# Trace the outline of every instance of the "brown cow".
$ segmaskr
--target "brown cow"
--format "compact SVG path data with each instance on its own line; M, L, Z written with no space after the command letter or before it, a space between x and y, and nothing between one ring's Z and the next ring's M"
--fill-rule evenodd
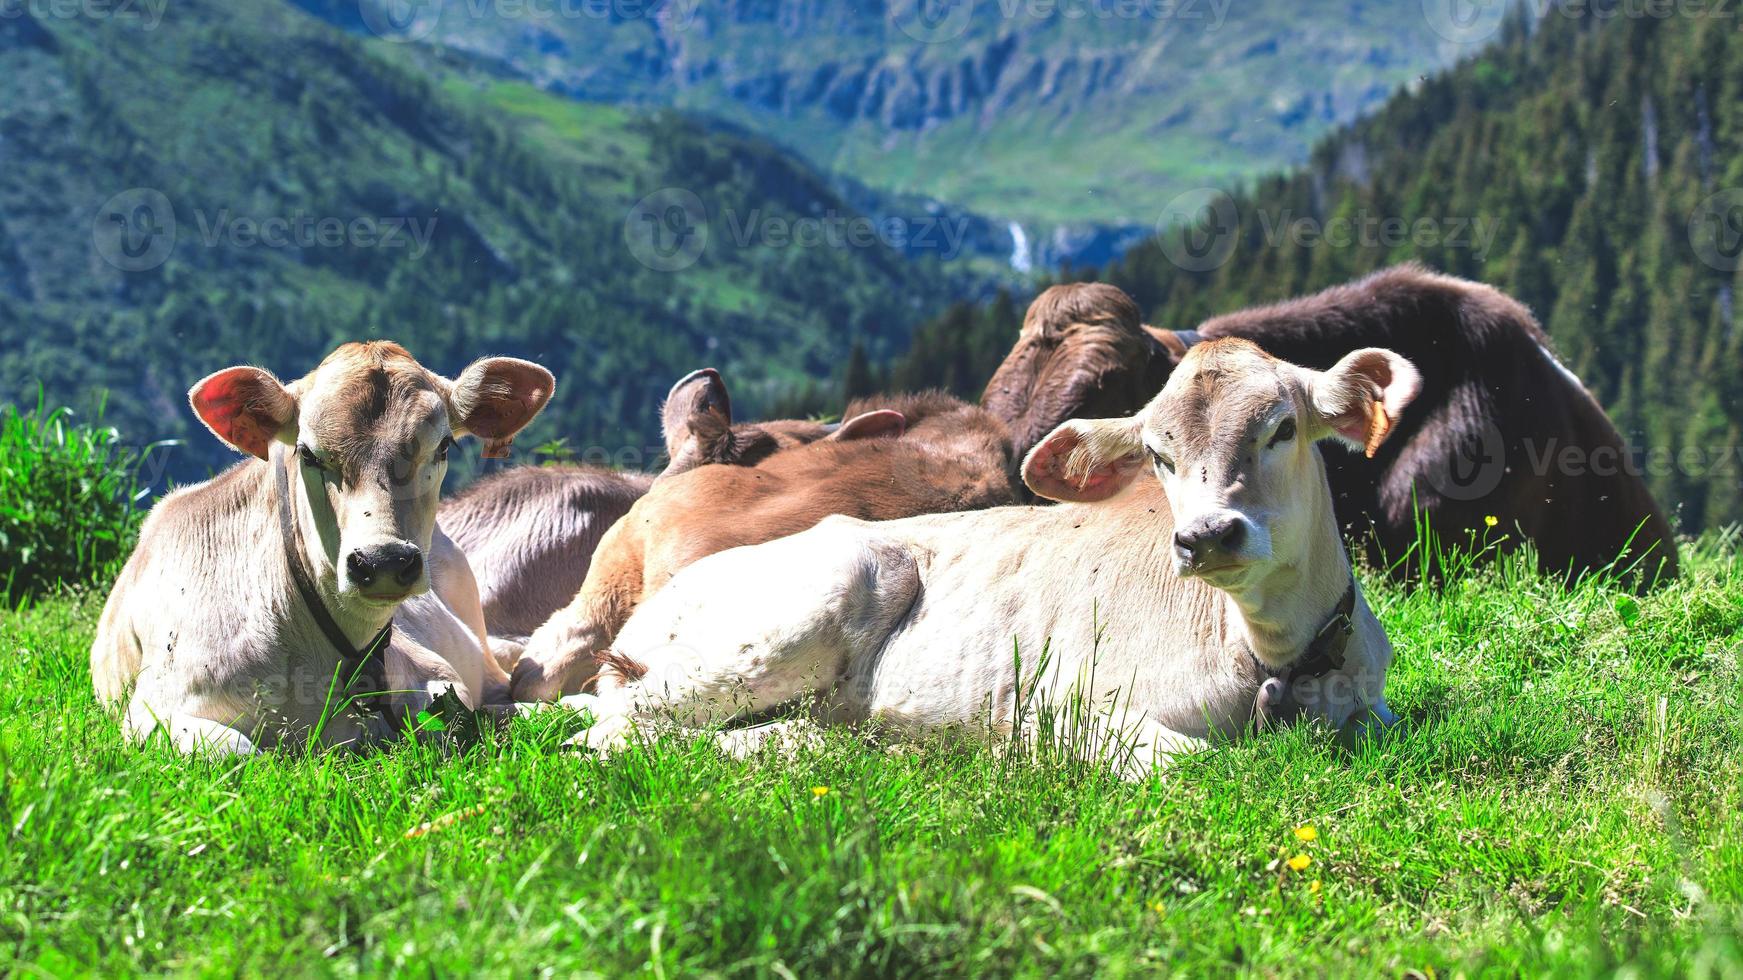
M596 655L603 653L634 609L682 568L703 557L735 547L765 542L807 529L827 516L842 514L869 520L885 520L922 514L978 509L1015 501L1019 484L1010 439L1005 427L985 411L938 393L865 399L848 407L849 418L890 419L872 410L897 411L909 424L901 437L850 442L818 442L772 455L755 468L708 466L658 482L603 539L575 601L535 632L514 672L514 698L519 701L545 700L578 691L596 673Z
M836 425L802 420L733 423L730 394L718 371L706 367L676 382L660 411L669 463L657 476L581 465L514 467L480 481L443 503L438 518L445 533L464 551L476 576L493 652L508 669L518 658L520 646L533 631L574 598L588 572L592 556L605 532L655 483L707 464L755 466L782 450L826 439L843 442L898 432L903 418L893 411L866 411Z
M1128 415L1164 383L1189 346L1201 340L1239 336L1281 359L1322 370L1357 348L1388 347L1415 363L1423 373L1424 390L1398 422L1398 433L1371 459L1342 455L1326 460L1337 514L1347 534L1370 536L1381 557L1411 556L1399 569L1417 572L1415 508L1419 506L1438 539L1455 545L1485 534L1535 546L1543 568L1575 575L1612 566L1639 573L1644 583L1676 576L1677 558L1672 528L1638 475L1628 471L1628 448L1593 397L1550 351L1547 337L1525 306L1489 286L1440 275L1409 263L1313 295L1212 318L1195 331L1178 333L1143 327L1136 304L1115 286L1094 283L1054 286L1035 299L1018 341L989 384L982 405L1009 425L1020 454L1066 419Z

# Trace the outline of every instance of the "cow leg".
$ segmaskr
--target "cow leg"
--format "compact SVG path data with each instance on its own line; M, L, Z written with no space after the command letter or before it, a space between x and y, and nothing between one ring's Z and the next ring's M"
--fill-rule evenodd
M837 684L849 662L875 654L915 601L921 584L914 558L898 543L878 537L866 523L836 518L800 534L758 546L725 551L686 568L643 604L618 635L599 677L599 723L576 738L578 744L606 750L621 744L633 719L667 718L687 727L708 728L806 696L855 696ZM843 705L849 713L864 712L866 705Z
M819 747L822 743L822 729L814 722L807 719L794 719L747 728L721 731L714 734L716 743L726 755L736 759L745 759L771 748L783 758L790 758L801 749Z
M604 535L582 586L569 605L555 613L528 638L512 673L512 696L516 702L546 701L580 691L598 670L597 654L606 651L643 597L643 548L638 527L620 522Z
M171 715L165 727L176 750L187 755L252 755L259 751L254 742L239 730L208 719L186 714Z
M1139 781L1168 767L1175 757L1207 749L1210 745L1206 740L1174 731L1166 726L1147 718L1121 729L1117 734L1101 739L1097 747L1102 758L1110 764L1122 780Z
M526 637L492 636L488 640L490 653L504 673L512 677L513 672L524 651L527 641Z

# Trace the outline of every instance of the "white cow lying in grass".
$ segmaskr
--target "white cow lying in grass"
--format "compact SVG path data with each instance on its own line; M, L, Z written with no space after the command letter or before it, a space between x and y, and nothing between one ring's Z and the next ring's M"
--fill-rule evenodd
M261 368L233 367L209 376L189 392L194 412L226 443L253 457L206 482L178 490L155 505L104 609L90 656L98 699L115 708L126 702L124 729L135 740L164 729L179 749L246 752L312 736L320 745L350 744L396 731L398 719L452 690L468 708L506 698L508 676L490 655L477 587L464 554L435 526L438 498L454 438L471 433L487 441L487 455L500 451L544 407L555 385L549 371L513 357L480 359L452 381L427 370L395 343L375 342L340 346L307 376L286 386Z
M683 571L635 612L604 659L598 695L575 698L598 716L576 744L604 751L620 745L637 719L671 718L684 725L718 725L808 698L819 721L921 728L991 722L1008 728L1034 677L1019 674L1013 642L1031 664L1048 644L1052 661L1038 683L1059 704L1073 687L1123 735L1099 748L1128 773L1246 726L1253 715L1299 714L1339 727L1393 722L1382 691L1392 652L1382 627L1359 595L1334 517L1318 441L1330 437L1372 452L1421 385L1418 371L1392 351L1357 350L1323 374L1277 360L1245 340L1220 340L1193 348L1157 397L1132 419L1069 421L1050 434L1026 459L1023 478L1038 495L1069 503L1056 507L1011 507L876 523L837 517L798 535L705 558ZM1136 479L1149 463L1158 480Z

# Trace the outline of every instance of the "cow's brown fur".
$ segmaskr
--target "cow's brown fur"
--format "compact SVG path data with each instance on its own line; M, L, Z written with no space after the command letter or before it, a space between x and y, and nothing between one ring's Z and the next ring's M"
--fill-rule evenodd
M515 672L516 699L539 700L580 690L596 669L595 655L604 650L640 602L682 568L709 554L793 534L837 513L872 520L982 508L1014 501L1018 491L1015 459L1005 427L987 412L938 393L862 399L849 406L848 416L874 409L900 410L910 424L902 437L843 442L820 441L773 455L755 468L708 466L659 482L602 539L586 579L571 605L535 634Z
M1166 381L1171 363L1161 352L1160 343L1143 329L1138 305L1119 288L1098 282L1054 286L1037 297L1028 308L1018 342L988 383L981 405L1009 426L1018 459L1061 423L1070 418L1112 417L1130 414L1156 394Z
M1644 581L1677 574L1673 529L1640 478L1621 469L1607 474L1559 472L1553 456L1568 447L1627 460L1626 444L1591 395L1550 360L1548 339L1525 306L1489 286L1436 274L1410 263L1308 296L1212 318L1197 330L1203 338L1236 337L1252 340L1273 356L1319 370L1362 347L1389 347L1420 367L1425 389L1398 424L1399 432L1371 459L1338 453L1327 461L1337 514L1347 532L1372 536L1384 556L1404 556L1418 539L1413 510L1419 504L1442 542L1464 542L1493 516L1499 528L1488 536L1535 545L1544 567L1576 574L1620 563L1645 572ZM1021 453L1057 424L1071 418L1116 416L1135 411L1165 380L1187 346L1176 335L1140 326L1130 297L1103 283L1051 287L1032 306L1017 344L990 383L982 403L1011 427ZM1490 450L1500 456L1498 483L1483 493L1464 491L1451 475L1461 459L1482 460Z
M678 382L661 412L671 459L658 476L579 465L515 467L478 481L441 505L439 520L445 532L466 552L478 581L485 617L497 649L510 662L518 656L518 643L574 598L591 567L591 559L603 536L658 479L669 478L703 465L755 466L779 451L832 437L837 429L808 419L732 423L728 393L717 372L704 369Z

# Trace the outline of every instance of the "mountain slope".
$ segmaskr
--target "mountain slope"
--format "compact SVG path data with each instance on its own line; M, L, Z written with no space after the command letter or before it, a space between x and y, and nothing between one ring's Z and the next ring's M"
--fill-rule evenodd
M881 189L924 194L980 212L1046 227L1089 222L1153 224L1163 203L1177 192L1297 162L1316 135L1381 103L1393 90L1456 56L1461 46L1436 31L1422 4L1329 0L1235 3L1224 0L890 0L843 4L826 0L648 0L644 3L489 3L478 0L424 0L410 17L392 0L303 0L337 21L397 39L444 45L497 59L549 90L612 102L669 104L730 120L793 147L820 164Z
M99 388L113 392L108 415L128 434L195 435L181 392L209 370L249 360L295 376L338 341L369 336L398 338L431 367L452 372L483 352L528 355L556 371L562 391L530 439L560 435L631 465L658 442L653 409L675 376L708 362L725 369L750 407L797 380L835 373L856 346L884 358L906 347L909 325L966 285L876 237L842 242L793 236L806 222L857 214L815 173L761 139L702 129L683 117L575 102L384 43L353 37L275 0L177 0L156 24L141 18L0 17L0 68L10 85L0 110L0 401L30 401L40 379L52 401L90 404ZM186 476L225 458L203 433L184 451Z
M1308 292L1408 259L1499 286L1526 302L1544 323L1564 360L1594 391L1635 446L1648 483L1689 529L1743 522L1743 343L1734 310L1743 245L1743 43L1726 17L1617 17L1606 7L1583 17L1559 10L1532 25L1517 17L1499 43L1319 144L1308 167L1260 181L1252 191L1224 198L1190 230L1147 243L1106 272L1106 278L1132 293L1155 325L1184 330L1214 314ZM941 382L934 365L949 365L964 388L983 383L1016 332L1019 304L958 308L918 331L915 351L893 369L898 384Z

